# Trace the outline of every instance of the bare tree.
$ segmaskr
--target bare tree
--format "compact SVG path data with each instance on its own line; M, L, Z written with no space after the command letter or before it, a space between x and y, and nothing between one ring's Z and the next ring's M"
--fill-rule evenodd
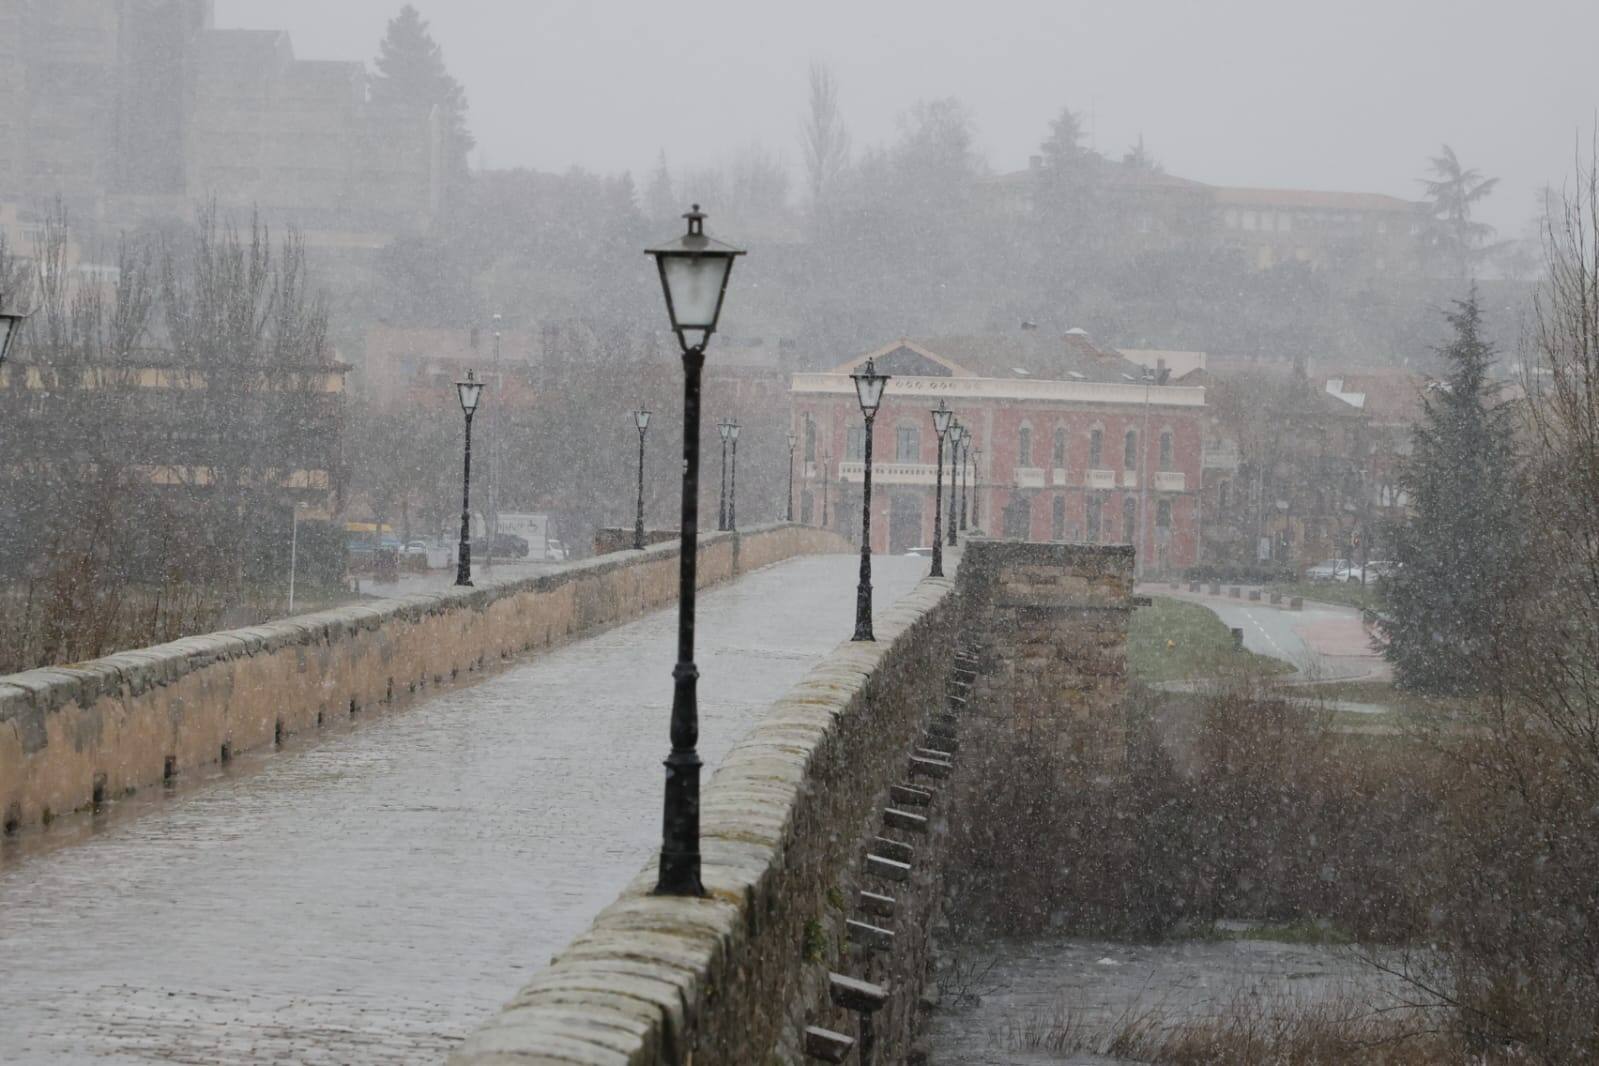
M802 122L801 135L808 184L813 206L820 204L849 164L851 149L851 138L839 110L837 81L831 69L820 63L812 63L809 73L809 112Z

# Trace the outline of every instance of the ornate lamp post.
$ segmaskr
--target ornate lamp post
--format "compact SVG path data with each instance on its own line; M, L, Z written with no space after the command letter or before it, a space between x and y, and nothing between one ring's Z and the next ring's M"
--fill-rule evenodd
M873 424L889 376L876 373L873 359L868 358L867 362L850 375L854 382L865 421L863 476L863 506L860 572L857 594L856 624L853 641L875 641L872 628L871 550L871 493Z
M475 371L468 370L466 379L455 383L459 401L465 417L465 434L462 514L456 585L469 587L473 585L470 574L471 555L470 502L471 458L471 436L473 416L480 401L485 384L475 381Z
M821 527L825 529L829 527L830 459L830 454L825 452L822 456L822 510Z
M732 423L729 435L731 447L731 459L728 494L727 527L730 531L736 531L736 483L737 445L741 428L735 419Z
M639 438L638 461L638 484L636 518L634 534L634 550L642 550L646 547L645 540L644 513L644 477L645 437L651 413L647 410L642 408L634 412L633 416Z
M721 441L721 463L718 526L719 531L728 530L728 448L733 429L733 421L724 417L717 425Z
M794 458L797 442L797 435L790 432L787 436L788 454L788 472L787 495L785 515L785 521L793 523L794 478Z
M701 376L706 344L716 328L733 262L744 251L708 237L703 232L704 217L697 204L686 215L687 233L645 252L656 259L671 322L682 348L684 372L683 479L682 491L678 647L671 720L671 751L664 763L666 770L662 843L656 894L703 896L699 839L699 779L702 762L698 755L697 668L693 660L696 580Z
M970 468L972 481L970 502L971 518L972 527L978 527L979 522L978 511L978 505L977 482L979 470L979 459L981 452L980 448L970 447L968 455L970 462ZM965 521L963 513L963 526Z
M935 508L931 576L944 577L942 563L942 482L945 435L950 431L953 414L942 399L939 406L931 411L937 440L937 456L935 466Z
M956 503L958 472L957 464L960 450L960 445L964 432L964 427L957 422L952 426L950 434L950 463L949 514L947 542L951 548L957 545L957 525L958 513Z

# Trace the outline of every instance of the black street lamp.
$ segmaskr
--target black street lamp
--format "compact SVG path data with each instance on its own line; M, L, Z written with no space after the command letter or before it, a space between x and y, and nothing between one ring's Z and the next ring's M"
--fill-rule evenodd
M4 295L0 292L0 366L3 364L13 342L20 332L21 324L27 316L23 314L14 312L6 312L4 304Z
M948 546L953 547L957 545L957 523L958 515L956 494L958 481L957 463L959 456L960 444L965 428L957 422L951 427L950 442L950 461L949 516L947 539Z
M830 462L830 454L824 452L822 456L822 513L821 528L829 528Z
M788 452L788 472L787 495L785 515L785 522L793 523L794 479L794 458L797 442L797 435L790 432L787 436Z
M945 437L950 430L953 413L941 399L939 406L931 412L937 439L937 457L935 467L935 508L931 576L944 577L942 563L942 480Z
M642 550L646 547L645 540L644 513L644 478L645 438L651 412L642 408L634 412L633 416L639 438L638 461L638 484L636 518L634 534L634 550Z
M466 379L455 383L459 401L465 417L465 432L462 517L457 570L456 585L469 587L473 585L470 572L471 566L470 490L471 470L471 434L473 417L480 401L485 384L476 381L474 371L468 370Z
M970 496L971 523L973 527L979 527L977 483L979 472L979 459L982 449L968 445L967 453L970 464L970 473L972 482Z
M959 426L960 432L955 442L955 451L958 467L956 476L959 486L958 496L959 516L959 528L963 533L967 528L966 520L967 506L967 492L968 482L965 461L968 438L966 426ZM952 523L956 517L952 512Z
M860 573L857 592L856 626L853 641L875 641L872 628L871 550L871 492L873 423L889 376L876 373L873 359L869 358L865 364L850 375L854 382L865 421L863 476L863 507Z
M725 531L730 528L728 514L728 448L733 435L734 424L731 419L724 418L717 424L721 440L721 469L718 526L718 531Z
M686 216L687 234L645 252L656 259L671 322L682 348L684 372L683 479L682 486L678 646L670 729L671 751L664 763L666 770L662 843L656 894L703 896L699 839L699 780L702 761L698 755L697 668L693 660L696 580L701 377L706 344L716 327L734 259L745 252L703 235L704 216L696 203Z
M728 501L728 529L736 532L736 483L737 445L741 428L735 419L730 430L731 456Z

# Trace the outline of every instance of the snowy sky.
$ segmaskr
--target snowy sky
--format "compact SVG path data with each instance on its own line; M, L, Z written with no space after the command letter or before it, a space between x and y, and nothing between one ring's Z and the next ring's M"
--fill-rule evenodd
M919 98L956 95L972 109L980 128L980 146L997 170L1021 168L1061 105L1092 114L1098 148L1119 152L1142 132L1151 151L1174 173L1219 183L1361 190L1416 197L1426 156L1447 140L1467 163L1504 179L1484 216L1512 235L1532 213L1536 188L1568 176L1577 135L1593 127L1599 96L1591 49L1599 36L1599 4L1589 0L1323 0L1109 0L792 0L415 0L468 92L481 165L647 172L662 148L674 166L716 163L751 142L781 151L798 168L796 130L812 58L832 64L841 79L844 109L858 145L891 139L896 114ZM217 0L218 26L288 29L302 58L369 58L401 0Z

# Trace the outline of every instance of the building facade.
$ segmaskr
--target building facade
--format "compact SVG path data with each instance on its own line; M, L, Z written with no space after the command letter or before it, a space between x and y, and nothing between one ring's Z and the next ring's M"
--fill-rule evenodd
M1139 545L1142 572L1171 572L1194 564L1198 547L1200 470L1205 399L1204 388L1167 385L1115 351L1099 347L1078 329L1061 338L1043 338L1035 331L1014 336L896 342L823 373L797 373L792 382L792 430L802 444L796 517L859 536L865 427L849 374L871 357L878 371L892 375L874 426L872 550L897 553L932 543L937 444L930 412L942 399L971 434L974 458L966 494L968 526L1005 539ZM949 513L950 457L946 451L944 512Z

